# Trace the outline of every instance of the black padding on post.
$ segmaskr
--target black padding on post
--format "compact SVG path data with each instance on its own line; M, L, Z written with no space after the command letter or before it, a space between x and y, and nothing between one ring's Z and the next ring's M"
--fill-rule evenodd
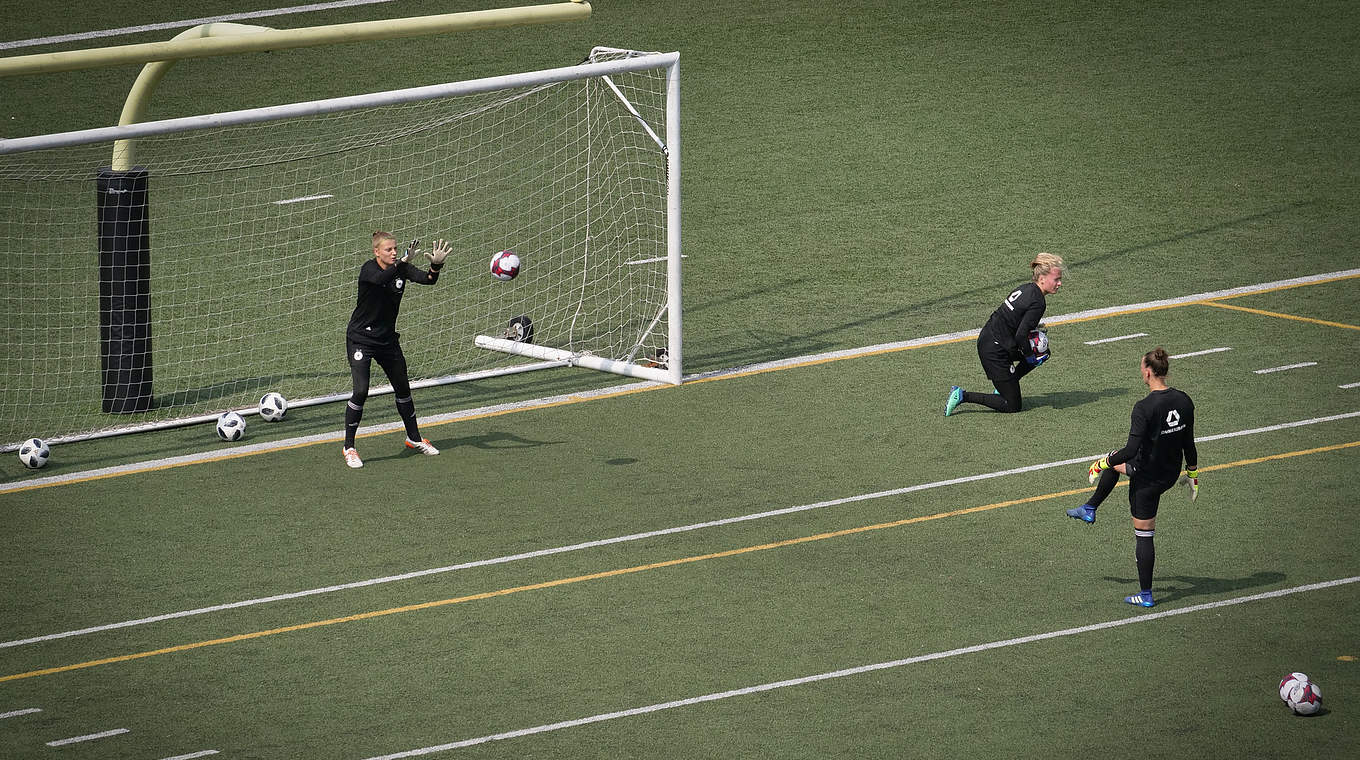
M151 299L148 193L149 175L146 169L137 167L129 171L100 170L97 177L101 361L104 413L121 413L147 412L152 406L152 337L150 303Z

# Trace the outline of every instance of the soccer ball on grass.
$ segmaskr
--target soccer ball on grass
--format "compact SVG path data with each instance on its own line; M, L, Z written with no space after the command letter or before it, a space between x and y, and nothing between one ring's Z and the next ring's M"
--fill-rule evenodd
M258 404L258 413L266 422L280 422L285 416L288 406L287 399L277 392L269 392L262 397Z
M232 411L223 414L218 417L216 427L216 433L221 440L229 442L240 440L244 435L246 425L245 421L239 413Z
M490 272L497 280L508 281L514 279L519 272L521 264L519 257L511 250L503 250L496 253L492 258L490 264Z
M32 438L22 443L18 451L18 456L23 465L30 469L38 469L46 465L50 456L50 448L44 441L38 438Z
M1284 677L1281 681L1279 687L1279 695L1295 714L1302 715L1313 715L1321 709L1321 691L1317 684L1313 683L1306 674L1299 672L1293 672Z

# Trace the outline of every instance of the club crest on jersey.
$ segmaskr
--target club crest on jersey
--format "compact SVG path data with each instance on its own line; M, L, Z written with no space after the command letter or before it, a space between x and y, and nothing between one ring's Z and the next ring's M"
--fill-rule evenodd
M1166 428L1161 432L1168 433L1176 432L1185 427L1180 424L1180 416L1177 410L1173 409L1168 412L1166 419Z
M404 279L399 277L395 279L394 284L395 288L399 291L403 290L404 284Z

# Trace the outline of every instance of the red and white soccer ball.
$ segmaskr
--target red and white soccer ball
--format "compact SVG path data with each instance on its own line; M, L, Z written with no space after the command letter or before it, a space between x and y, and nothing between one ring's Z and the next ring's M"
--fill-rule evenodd
M1299 672L1293 672L1284 677L1281 681L1279 687L1279 695L1295 714L1302 715L1312 715L1318 712L1322 705L1320 688L1310 680L1306 674Z
M1049 352L1049 342L1046 330L1042 329L1036 329L1029 332L1029 339L1034 355L1039 356L1043 356Z
M503 250L496 253L492 258L490 264L490 273L499 280L506 281L512 280L518 275L521 264L519 257L512 250Z

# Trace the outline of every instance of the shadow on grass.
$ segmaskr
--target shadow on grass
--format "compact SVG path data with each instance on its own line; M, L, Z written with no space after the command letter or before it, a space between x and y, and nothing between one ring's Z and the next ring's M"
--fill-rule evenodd
M1062 409L1074 407L1096 402L1104 399L1126 395L1130 391L1129 387L1118 387L1095 390L1076 389L1024 396L1022 400L1024 409L1047 407L1057 409Z
M1258 571L1250 575L1239 578L1220 578L1184 575L1172 576L1160 576L1154 579L1154 595L1159 604L1169 601L1198 596L1213 596L1278 584L1287 578L1286 574L1279 572ZM1104 580L1124 586L1135 586L1139 583L1136 578L1124 578L1105 576Z

